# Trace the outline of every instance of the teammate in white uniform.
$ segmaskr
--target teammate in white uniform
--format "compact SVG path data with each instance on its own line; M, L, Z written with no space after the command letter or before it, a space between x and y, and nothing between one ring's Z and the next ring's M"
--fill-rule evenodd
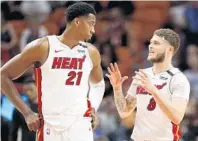
M119 113L122 118L129 116L134 110L137 107L136 119L132 137L135 141L178 141L181 135L179 128L179 124L183 118L187 105L189 97L190 90L190 86L188 81L184 74L177 68L172 67L172 58L178 49L180 44L180 40L178 35L173 30L167 29L160 29L155 31L153 36L150 42L149 49L149 54L147 59L153 63L153 67L145 69L141 69L135 72L136 74L133 78L132 83L125 98L122 91L122 84L127 78L126 76L122 77L119 70L117 64L110 64L108 71L107 77L109 78L114 90L115 103L117 107Z
M93 135L91 122L95 116L92 111L97 110L104 94L104 83L102 71L100 63L101 63L100 54L94 46L84 41L90 39L94 31L94 27L96 20L96 12L90 5L83 2L80 2L73 5L68 8L66 17L67 21L67 27L63 34L59 36L48 36L34 41L28 44L24 51L12 59L1 68L2 91L7 95L19 111L24 115L28 128L32 131L38 131L38 141L93 141ZM35 76L38 89L38 108L39 114L34 113L20 98L17 91L13 85L12 80L18 77L33 64L35 67Z

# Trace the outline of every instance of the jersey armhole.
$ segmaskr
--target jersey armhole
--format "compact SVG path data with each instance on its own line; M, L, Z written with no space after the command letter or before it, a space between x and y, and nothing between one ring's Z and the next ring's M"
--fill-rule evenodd
M46 38L46 40L48 43L48 53L46 59L43 63L44 64L40 63L42 62L36 61L34 65L36 69L37 68L40 68L45 65L45 64L48 60L50 55L51 50L50 43L49 37L50 38L48 35Z
M170 86L171 88L171 83L174 76L182 72L178 72L174 74L170 71L168 70L167 72L172 76L169 81L169 91L172 96L173 92L172 93Z
M88 57L91 68L93 69L93 62L90 56L90 53L88 48L89 48L87 43L85 41L85 43L87 47Z

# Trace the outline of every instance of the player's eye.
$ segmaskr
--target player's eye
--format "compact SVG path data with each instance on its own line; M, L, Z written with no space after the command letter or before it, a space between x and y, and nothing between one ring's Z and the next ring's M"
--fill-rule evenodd
M95 26L95 22L93 21L88 21L88 24L91 26Z
M155 45L159 45L161 43L154 41L153 44Z

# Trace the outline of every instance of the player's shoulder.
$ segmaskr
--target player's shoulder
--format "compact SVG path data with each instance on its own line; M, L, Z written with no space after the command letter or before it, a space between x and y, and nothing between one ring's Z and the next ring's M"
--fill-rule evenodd
M167 72L171 74L169 75L172 75L173 79L173 81L182 82L188 82L188 80L185 74L178 68L175 68Z
M171 76L177 77L180 76L185 77L185 76L182 71L178 68L172 68L172 69L165 71Z
M36 49L40 49L48 47L48 38L46 37L41 37L43 38L39 38L35 40L34 40L27 44L26 48L29 49L29 48Z
M47 55L49 48L47 37L42 37L44 38L39 38L27 44L23 51L20 53L21 57L26 57L24 56L34 59L35 61L39 61L42 62L44 56L48 56Z
M85 42L86 45L89 51L96 53L98 53L99 52L97 48L95 48L97 47L92 44L88 42Z
M180 71L180 72L174 75L175 79L178 79L188 81L187 77L186 76L184 73Z
M98 50L93 44L86 42L87 47L88 49L89 55L92 61L94 67L95 66L99 66L97 65L101 63L101 58L100 54Z
M99 57L100 57L100 54L98 50L93 44L86 42L85 43L86 45L90 55L91 56L96 57L94 56Z

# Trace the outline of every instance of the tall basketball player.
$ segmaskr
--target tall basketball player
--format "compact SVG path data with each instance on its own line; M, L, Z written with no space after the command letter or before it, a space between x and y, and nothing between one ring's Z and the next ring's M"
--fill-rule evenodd
M59 36L49 36L35 40L27 45L23 52L13 58L1 68L1 72L2 90L24 116L29 129L34 132L39 129L38 134L38 141L93 141L93 136L90 113L92 108L97 110L104 94L104 83L102 70L100 65L101 61L100 54L94 46L84 41L89 40L94 32L94 27L96 20L96 12L90 5L82 2L80 2L70 6L67 10L66 18L67 22L67 27L63 34ZM29 68L34 65L35 66L36 78L36 82L37 84L39 97L38 102L38 108L39 114L34 113L20 98L18 93L12 82L12 80L20 76ZM90 101L86 99L89 94ZM41 124L43 120L45 124Z
M190 89L189 83L187 79L184 75L178 68L174 68L172 64L172 58L178 49L180 44L180 39L178 35L173 30L167 29L160 29L155 31L153 36L150 42L149 49L148 60L152 62L152 67L144 69L140 69L133 78L132 83L127 93L126 97L124 97L122 89L122 84L127 78L126 76L122 77L120 73L119 69L116 63L109 66L107 77L109 78L114 90L115 102L119 113L122 118L124 118L130 115L137 106L137 111L136 115L135 126L133 131L132 138L136 141L178 141L181 135L179 131L179 125L184 115L187 105L189 97Z

